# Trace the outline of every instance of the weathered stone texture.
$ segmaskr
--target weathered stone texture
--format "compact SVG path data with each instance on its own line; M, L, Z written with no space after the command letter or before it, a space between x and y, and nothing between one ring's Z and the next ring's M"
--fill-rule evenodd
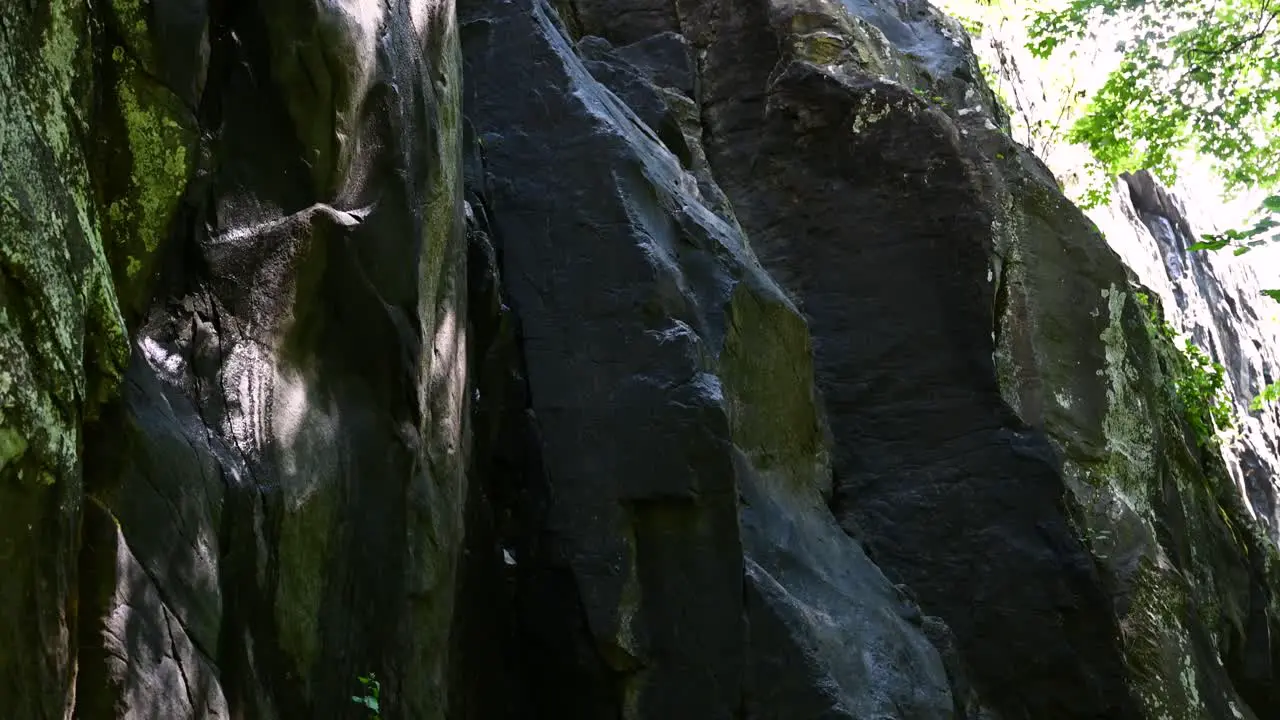
M82 3L57 1L37 5L6 3L0 10L0 172L0 578L0 618L0 706L15 717L62 718L70 711L75 668L76 574L79 526L83 499L80 458L82 429L119 381L128 356L128 342L107 265L92 192L86 145L94 59L89 12Z
M355 717L359 674L378 672L387 713L441 718L447 706L448 643L467 489L465 266L461 185L460 69L453 6L416 3L117 1L98 4L6 5L0 27L4 81L4 303L7 378L3 397L5 614L3 707L23 718L65 717L74 698L77 717ZM122 374L120 398L103 404Z
M485 209L491 214L506 291L519 328L528 386L528 421L539 464L526 475L531 534L512 538L515 581L533 705L539 717L785 717L795 713L854 718L901 711L913 717L951 717L954 707L943 662L916 624L920 620L850 538L841 532L823 502L831 481L823 423L815 398L808 330L789 300L758 265L739 231L708 209L699 181L619 97L638 98L652 119L663 115L663 100L650 76L621 59L639 52L582 40L595 60L582 61L546 4L467 2L462 11L468 106L484 156ZM506 53L527 60L515 68L505 61Z
M1193 227L1168 195L1139 176L1126 178L1137 251L1116 253L1032 154L1015 144L960 27L924 2L797 0L464 0L457 5L419 0L113 0L3 4L0 17L0 618L0 709L19 718L367 718L358 678L377 675L382 718L812 718L860 720L1258 719L1280 716L1280 636L1270 416L1253 418L1229 451L1195 427L1201 411L1178 389L1191 368L1162 328L1165 316L1190 326L1226 365L1238 405L1270 376L1273 351L1217 275L1179 256Z

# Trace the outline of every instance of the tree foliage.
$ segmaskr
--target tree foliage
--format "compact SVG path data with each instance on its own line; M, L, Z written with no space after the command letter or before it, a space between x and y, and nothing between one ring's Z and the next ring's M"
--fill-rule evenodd
M1280 0L1073 0L1063 9L1031 12L1029 50L1045 59L1067 40L1114 32L1121 36L1122 58L1071 129L1069 139L1086 145L1111 173L1149 169L1169 184L1176 180L1178 154L1188 149L1212 160L1230 189L1276 186L1280 181Z
M1211 161L1229 191L1280 186L1280 0L1072 0L1063 8L1029 12L1029 51L1045 60L1068 41L1109 34L1122 38L1117 48L1121 58L1069 131L1068 140L1086 145L1108 174L1148 169L1170 185L1176 181L1178 160L1187 150ZM1222 370L1188 341L1179 396L1190 410L1197 433L1225 426L1227 406L1222 395ZM1188 248L1192 251L1232 249L1237 256L1264 244L1280 241L1280 194L1267 196L1249 226L1206 235ZM1252 410L1280 399L1280 382L1266 387L1252 402ZM1105 195L1097 189L1086 189L1084 202L1095 204ZM1270 288L1262 293L1280 302L1280 290Z
M1153 341L1167 343L1173 365L1173 388L1175 396L1183 411L1183 415L1199 443L1205 446L1211 446L1217 443L1218 434L1235 428L1235 415L1225 378L1225 369L1188 338L1181 337L1175 328L1164 319L1158 306L1144 293L1137 293L1137 303L1147 311L1149 322L1146 330ZM1183 347L1177 347L1180 339Z
M1280 240L1280 203L1280 195L1271 195L1263 201L1259 214L1251 226L1241 229L1230 229L1222 233L1203 235L1201 241L1190 245L1188 251L1219 250L1229 246L1234 246L1234 254L1238 256L1246 253L1256 247ZM1268 290L1263 293L1280 302L1280 290Z

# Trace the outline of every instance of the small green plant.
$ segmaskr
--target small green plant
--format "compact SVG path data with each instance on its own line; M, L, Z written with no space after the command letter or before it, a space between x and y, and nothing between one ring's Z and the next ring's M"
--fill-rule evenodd
M1222 365L1214 361L1190 340L1186 340L1182 354L1185 361L1181 375L1175 382L1179 397L1187 411L1187 417L1198 437L1204 442L1213 437L1217 430L1228 430L1235 426L1232 405L1225 388L1225 372Z
M1262 411L1266 405L1280 400L1280 382L1266 385L1259 394L1252 399L1250 409L1254 411Z
M1172 374L1175 394L1184 411L1184 416L1202 445L1209 446L1216 444L1217 432L1232 429L1235 425L1233 406L1226 389L1225 369L1189 339L1183 340L1182 349L1178 348L1179 332L1160 316L1159 310L1144 293L1136 293L1137 302L1148 311L1150 323L1148 327L1153 339L1166 341L1174 349Z
M951 104L943 97L921 88L912 88L912 90L917 96L923 100L930 101L933 103L945 108L950 108Z
M1188 252L1203 251L1218 251L1228 247L1234 247L1233 254L1237 256L1242 255L1257 247L1273 243L1280 242L1280 231L1275 231L1280 225L1280 195L1270 195L1264 199L1256 215L1252 226L1244 229L1230 229L1220 234L1203 234L1200 242L1192 243L1188 248ZM1260 393L1252 399L1250 406L1251 411L1260 411L1268 404L1280 400L1280 383L1272 383L1262 389ZM1260 294L1280 303L1280 289L1263 289ZM1269 232L1270 236L1263 236Z
M380 684L372 672L367 676L361 676L357 678L362 686L364 694L359 696L351 696L352 701L367 708L372 714L373 720L380 720Z

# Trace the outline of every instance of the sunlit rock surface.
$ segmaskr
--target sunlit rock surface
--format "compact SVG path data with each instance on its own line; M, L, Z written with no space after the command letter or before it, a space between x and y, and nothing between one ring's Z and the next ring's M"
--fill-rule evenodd
M1280 455L1280 415L1274 402L1256 408L1253 401L1267 386L1280 379L1280 344L1273 319L1279 306L1261 292L1266 288L1245 256L1235 256L1229 249L1218 253L1186 251L1209 227L1174 194L1145 172L1121 178L1114 202L1099 213L1109 244L1119 252L1141 282L1161 297L1170 323L1223 366L1236 417L1236 427L1225 435L1224 457L1251 510L1274 540L1280 537L1280 508L1277 504L1277 459Z

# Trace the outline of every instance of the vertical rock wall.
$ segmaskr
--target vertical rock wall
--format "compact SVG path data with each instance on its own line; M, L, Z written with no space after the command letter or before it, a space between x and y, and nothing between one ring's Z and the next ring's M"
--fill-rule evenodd
M452 5L378 2L117 2L5 6L0 25L4 80L4 339L12 380L4 385L4 645L1 708L19 718L83 717L358 717L356 676L377 673L385 711L408 717L443 717L447 702L448 643L467 489L466 322L461 172L460 69ZM123 375L116 400L101 402Z
M879 565L918 594L923 607L948 621L981 691L1007 717L1223 717L1271 711L1265 688L1271 665L1271 545L1259 538L1214 449L1198 446L1187 409L1174 392L1184 370L1118 258L1084 216L1064 200L1045 166L1002 134L1006 119L982 81L961 30L922 3L724 3L679 6L665 13L624 3L569 3L570 26L625 43L660 30L683 32L697 56L701 132L710 166L764 265L792 293L814 333L816 371L834 436L835 508L849 533L864 540Z
M996 286L991 267L1000 190L964 127L983 132L976 122L956 122L936 98L961 97L978 106L985 98L981 88L962 90L964 49L944 36L951 26L925 9L901 17L881 6L772 6L766 23L746 21L747 4L705 18L706 121L714 142L713 163L759 252L797 294L815 333L815 356L835 438L836 490L832 505L849 533L866 540L873 559L951 625L986 698L1007 717L1124 716L1131 712L1114 625L1089 556L1069 527L1062 486L1049 442L1004 405L992 361ZM754 77L727 71L744 57L759 58ZM916 46L924 49L916 61L905 53ZM746 24L754 34L731 29Z
M1193 318L1239 392L1269 378L1262 337L1242 328L1248 309L1219 309L1207 275L1143 275L1160 262L1111 248L1036 158L1014 142L960 27L923 2L526 0L448 2L118 0L0 9L0 155L0 578L0 706L23 718L363 718L358 677L376 675L383 718L1267 718L1280 714L1276 550L1268 534L1269 423L1247 428L1232 462L1195 427L1199 411L1180 389L1192 370L1161 329L1165 316ZM1167 269L1190 231L1163 193L1129 177L1135 229L1149 229Z
M10 2L0 9L0 182L0 372L0 578L0 617L0 706L15 717L60 718L70 712L75 671L78 530L83 504L81 429L120 380L129 354L126 333L111 281L87 157L95 62L91 18L82 3L44 2L39 8Z
M493 234L527 372L526 430L537 461L523 470L522 527L511 528L508 543L532 713L539 717L872 717L877 716L954 717L956 705L944 661L921 628L926 622L839 528L823 502L831 487L828 452L814 388L808 329L790 301L763 270L732 221L716 214L718 191L696 177L697 133L683 133L663 100L687 91L690 75L680 75L688 47L673 35L616 50L598 38L582 43L583 63L554 12L546 4L466 2L461 13L469 114L484 161L477 183ZM661 134L618 98L646 101ZM661 141L675 143L689 167ZM482 398L501 387L479 387Z
M1247 262L1228 253L1187 252L1188 247L1199 240L1204 226L1176 195L1164 188L1146 171L1121 178L1113 203L1099 214L1109 244L1119 252L1143 284L1161 298L1169 322L1224 367L1237 423L1227 439L1224 455L1234 479L1249 502L1250 509L1274 539L1280 537L1276 482L1280 427L1280 416L1272 402L1259 409L1252 408L1253 399L1280 376L1276 326L1270 319L1274 301L1262 295L1262 286Z

